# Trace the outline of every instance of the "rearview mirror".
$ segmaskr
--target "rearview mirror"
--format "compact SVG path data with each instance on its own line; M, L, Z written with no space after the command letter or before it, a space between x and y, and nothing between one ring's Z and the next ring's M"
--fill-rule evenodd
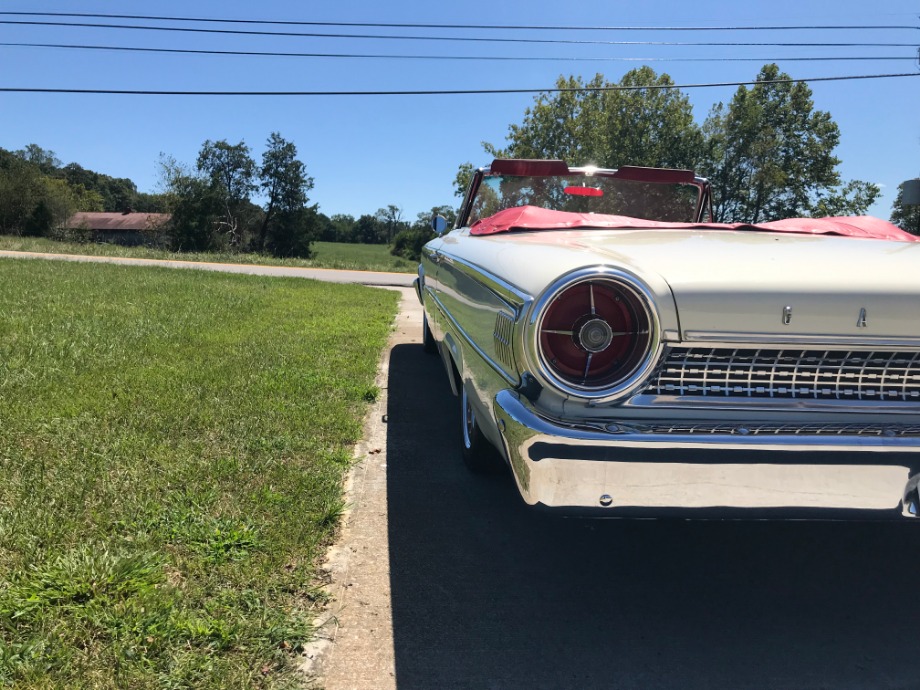
M440 215L434 215L431 220L431 228L436 234L440 236L447 229L448 223L447 219Z

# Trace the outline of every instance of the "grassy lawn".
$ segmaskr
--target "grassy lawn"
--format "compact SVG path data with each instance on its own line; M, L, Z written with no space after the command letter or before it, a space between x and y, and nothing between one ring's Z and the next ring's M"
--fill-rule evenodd
M72 254L85 255L214 262L223 263L242 263L356 270L413 273L417 272L417 263L389 254L389 246L322 242L313 242L314 258L308 260L296 259L282 259L260 254L204 252L178 253L143 247L125 247L113 244L62 242L41 238L0 235L0 250Z
M376 363L395 314L397 295L392 292L298 280L133 267L0 259L0 594L0 685L27 688L286 688L296 683L297 646L310 635L309 616L315 597L313 563L331 537L342 509L341 483L368 399L373 400Z

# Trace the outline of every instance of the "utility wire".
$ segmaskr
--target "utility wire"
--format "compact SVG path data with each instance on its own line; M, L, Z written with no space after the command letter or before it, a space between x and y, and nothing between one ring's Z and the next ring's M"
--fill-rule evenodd
M538 56L485 56L378 54L342 53L315 53L225 50L158 48L145 47L41 43L10 43L0 42L0 47L17 47L109 51L151 53L235 56L319 58L426 60L455 61L504 61L583 62L757 62L765 63L778 62L843 61L916 61L915 56L882 56L870 57L864 56L757 58L751 57L564 57Z
M359 22L241 19L116 14L2 11L0 16L73 17L82 18L161 21L290 26L364 27L369 28L423 28L481 30L529 30L552 31L749 31L772 30L897 30L907 29L920 30L919 26L903 25L795 25L749 26L585 26L511 25L494 25L415 23Z
M686 89L774 84L789 84L914 77L920 77L920 73L903 73L809 78L805 79L789 79L672 85L653 84L636 86L622 86L618 85L597 87L523 89L465 89L443 90L384 90L362 91L195 91L46 88L0 87L0 93L37 93L60 94L189 96L297 96L306 97L325 96L429 96L452 95L482 95L620 91Z
M335 33L293 32L153 26L72 22L0 20L0 25L35 26L56 26L72 28L94 28L139 30L209 34L293 37L393 40L439 41L489 43L591 45L704 46L808 47L916 47L916 43L836 42L677 42L655 41L616 41L516 38L438 36L356 34Z

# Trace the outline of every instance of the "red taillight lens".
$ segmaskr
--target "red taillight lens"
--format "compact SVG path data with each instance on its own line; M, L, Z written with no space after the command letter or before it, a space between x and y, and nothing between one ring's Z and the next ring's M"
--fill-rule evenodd
M580 390L597 391L614 387L630 377L650 355L651 325L649 313L640 296L630 288L613 280L598 278L581 282L562 290L549 302L538 324L539 355L548 372L563 383Z

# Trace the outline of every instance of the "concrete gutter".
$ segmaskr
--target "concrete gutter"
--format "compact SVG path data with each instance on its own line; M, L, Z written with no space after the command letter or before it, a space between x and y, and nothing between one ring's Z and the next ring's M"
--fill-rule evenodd
M422 308L413 289L401 289L402 297L395 328L381 357L376 382L381 392L366 418L363 439L355 448L355 463L346 480L345 498L348 508L343 517L341 532L320 569L331 598L328 608L318 616L316 638L305 647L303 669L310 683L317 684L326 690L387 690L396 687L396 674L390 577L387 486L387 412L389 403L388 378L391 352L395 346L419 342L422 325Z

